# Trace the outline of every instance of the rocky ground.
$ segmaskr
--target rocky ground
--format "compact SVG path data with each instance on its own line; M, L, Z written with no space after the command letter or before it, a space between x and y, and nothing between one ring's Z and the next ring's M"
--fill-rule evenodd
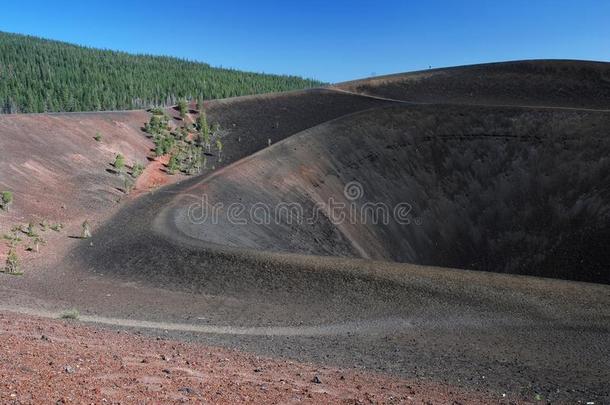
M468 392L448 386L417 381L417 382L361 371L325 367L283 360L274 360L224 349L157 338L124 331L112 331L84 325L75 320L52 320L9 313L0 313L0 402L19 404L42 403L180 403L184 402L205 403L331 403L488 403L499 400L477 392Z

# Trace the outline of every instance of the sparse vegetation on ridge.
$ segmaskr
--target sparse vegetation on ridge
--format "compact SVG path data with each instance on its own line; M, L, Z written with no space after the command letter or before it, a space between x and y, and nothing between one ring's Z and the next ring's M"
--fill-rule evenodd
M207 168L207 158L204 154L205 149L209 154L212 150L212 145L216 145L219 161L221 161L222 143L220 139L223 133L219 124L209 125L205 110L200 110L194 125L183 121L180 127L172 129L169 117L160 109L153 109L149 122L144 124L143 130L151 136L155 145L154 154L157 157L169 155L169 160L167 166L167 174L174 174L180 172L189 175L194 175ZM179 111L188 111L188 104L178 106ZM197 102L197 106L202 106L203 102Z

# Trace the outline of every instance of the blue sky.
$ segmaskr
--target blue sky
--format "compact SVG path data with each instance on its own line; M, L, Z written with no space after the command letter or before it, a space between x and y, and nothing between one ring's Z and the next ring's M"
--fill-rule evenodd
M0 9L0 30L29 34L91 46L132 52L169 55L208 62L213 65L273 73L295 74L335 82L362 77L436 67L513 59L556 58L610 60L610 1L604 0L498 0L364 1L360 0L296 1L163 1L66 1L56 2L31 0L27 2L4 1Z

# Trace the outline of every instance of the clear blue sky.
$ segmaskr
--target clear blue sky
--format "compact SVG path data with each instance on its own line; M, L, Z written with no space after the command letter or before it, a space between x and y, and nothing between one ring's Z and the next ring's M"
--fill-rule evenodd
M29 34L91 46L133 52L169 55L208 62L213 65L263 72L294 74L335 82L361 77L435 67L514 59L557 58L610 60L610 0L484 0L377 1L345 0L273 1L264 0L186 1L116 1L4 1L0 9L0 30Z

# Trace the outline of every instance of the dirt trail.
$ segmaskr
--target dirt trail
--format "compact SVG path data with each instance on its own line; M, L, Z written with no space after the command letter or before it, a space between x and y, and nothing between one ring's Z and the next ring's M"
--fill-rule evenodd
M451 105L466 105L476 107L496 107L511 108L511 107L527 109L547 109L558 110L573 111L596 112L610 112L610 109L600 109L577 107L554 106L548 105L532 105L510 104L505 104L487 103L483 104L474 102L470 103L441 103L432 101L428 102L423 102L404 100L373 95L371 94L361 93L344 89L338 87L330 86L329 88L334 91L352 95L357 95L377 100L412 105L444 105L442 104Z
M201 325L189 323L156 322L143 320L120 318L113 318L94 315L80 315L79 320L83 322L130 328L188 332L223 335L276 336L320 336L343 335L352 333L365 334L374 334L395 333L413 326L408 320L398 318L366 320L361 321L319 325L315 326L292 326L252 327ZM61 319L63 311L47 311L39 309L0 305L0 311L10 312L52 319Z

